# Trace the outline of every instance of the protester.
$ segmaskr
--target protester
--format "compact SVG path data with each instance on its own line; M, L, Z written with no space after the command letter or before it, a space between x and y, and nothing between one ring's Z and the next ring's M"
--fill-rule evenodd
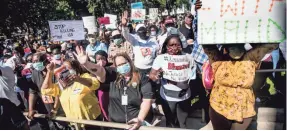
M101 114L97 98L94 91L98 89L100 84L98 80L94 77L84 71L80 65L78 61L73 60L69 60L64 62L62 67L58 68L58 70L64 69L58 73L60 74L55 74L59 83L52 84L52 79L55 66L53 63L47 65L47 74L41 88L42 95L54 96L55 97L59 96L61 104L63 108L67 118L77 119L96 120ZM85 125L87 126L81 125L85 129L92 129L92 127ZM57 112L57 109L54 110Z
M97 96L99 100L100 107L105 121L109 121L108 113L109 97L109 92L110 84L106 79L106 82L100 84L100 87L98 91L97 89ZM110 72L108 73L111 74L113 73L115 69L111 67L111 63L108 62L108 54L104 51L100 50L96 52L95 56L96 64L100 65L100 66L104 67L106 72ZM109 78L114 75L114 76L117 74L114 74L109 77Z
M95 35L90 35L89 38L89 43L90 43L86 48L86 53L88 54L89 58L92 62L96 62L95 61L93 57L95 53L99 50L104 50L106 53L108 49L107 50L107 45L101 41L105 38L103 38L101 37L105 34L99 34L101 35L97 36L97 39ZM103 33L102 30L101 33Z
M209 56L209 61L212 67L214 74L214 83L212 91L210 97L210 108L209 113L212 124L214 129L228 130L232 127L232 129L243 130L247 129L252 120L252 117L256 115L255 108L255 99L252 87L254 80L255 72L257 65L257 63L261 61L265 54L270 52L278 47L278 44L266 44L260 45L251 50L247 52L244 50L244 45L227 45L226 48L228 53L225 55L220 54L216 46L214 45L203 45L205 53Z
M150 73L150 78L154 81L161 81L162 86L160 90L160 95L162 99L162 104L164 113L166 117L166 122L168 127L175 127L186 128L186 122L188 115L189 110L190 112L190 104L191 98L190 100L191 91L189 85L190 80L195 78L196 67L194 61L190 55L182 53L182 44L180 39L178 35L169 35L163 45L162 53L154 61L152 69ZM165 76L161 76L162 73Z
M84 53L83 52L81 47L77 47L77 52L82 57L78 57L82 64L87 68L90 73L95 74L99 74L96 76L100 76L106 83L111 83L109 91L110 100L109 103L109 115L110 121L114 122L125 123L132 125L128 129L137 129L145 122L143 121L151 122L153 118L152 113L150 109L151 108L152 100L154 96L151 85L148 81L142 81L139 72L137 72L131 60L127 54L119 54L114 57L114 64L117 70L117 73L111 73L103 71L96 70L92 69L99 66L88 62Z
M191 13L186 13L185 17L184 18L184 25L181 26L181 28L179 28L180 32L184 35L187 41L188 45L188 47L184 50L185 52L190 54L192 51L192 46L194 39L194 35L193 31L192 26L193 17Z
M109 44L108 55L108 60L111 64L113 62L113 58L116 54L126 52L132 60L134 60L134 56L133 49L132 45L124 39L118 30L116 30L112 32L111 41L112 41L110 45Z
M28 122L22 113L19 106L21 102L17 99L17 95L15 91L14 93L14 88L16 84L15 81L15 76L13 71L10 67L6 66L0 66L0 114L0 129L3 130L22 130L29 129L28 124Z
M36 112L42 114L50 114L53 109L54 111L54 108L57 108L55 104L54 106L54 102L55 100L50 96L45 96L41 94L41 87L44 81L45 76L47 75L47 71L45 68L45 67L48 63L48 61L45 54L39 53L37 53L33 55L32 61L33 63L31 68L32 73L31 77L28 77L28 81L30 81L29 92L29 109L28 118L32 120L34 119L34 115ZM41 129L53 129L53 127L49 126L49 121L45 119L35 119L35 122L39 123Z
M134 58L135 61L134 62L135 66L140 72L142 76L144 76L149 73L150 70L152 66L152 64L156 56L159 49L159 48L158 44L156 40L147 36L147 31L146 27L142 24L138 24L136 27L135 32L136 30L137 35L133 35L129 33L127 26L126 28L127 22L127 16L128 14L126 10L123 14L122 19L122 34L125 39L130 43L133 45L133 49L135 57Z
M57 66L55 67L60 67L62 64L64 60L63 61L63 56L61 50L61 45L57 44L53 44L55 45L51 45L50 48L52 53L51 62L55 64Z
M158 30L157 26L155 25L151 25L149 28L149 32L151 37L157 37L159 31Z

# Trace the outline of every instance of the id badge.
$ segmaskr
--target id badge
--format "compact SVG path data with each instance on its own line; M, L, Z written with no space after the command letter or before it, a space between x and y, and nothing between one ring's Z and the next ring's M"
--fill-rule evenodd
M128 105L128 96L126 95L122 95L122 100L121 98L122 105Z
M42 95L42 99L45 104L49 104L54 103L52 96L46 96Z

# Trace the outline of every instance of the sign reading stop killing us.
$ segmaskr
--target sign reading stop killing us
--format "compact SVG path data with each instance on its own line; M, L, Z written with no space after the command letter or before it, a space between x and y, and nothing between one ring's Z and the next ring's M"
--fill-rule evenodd
M279 43L283 42L286 38L286 0L202 0L202 8L198 12L198 40L199 44L222 44L245 43Z
M84 40L85 38L85 34L84 30L83 21L79 20L74 20L76 21L49 21L49 25L52 39L54 41L60 41L77 40Z

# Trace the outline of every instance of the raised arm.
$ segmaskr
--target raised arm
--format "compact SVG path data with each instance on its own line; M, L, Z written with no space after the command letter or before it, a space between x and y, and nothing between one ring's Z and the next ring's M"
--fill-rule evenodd
M93 75L102 83L106 82L105 81L106 76L106 72L104 68L104 67L101 66L97 64L92 63L88 61L88 57L84 51L82 46L77 46L76 49L77 53L74 52L74 54L77 58L77 59L83 67L87 69L87 71L88 71Z
M53 72L55 66L53 62L51 63L46 66L47 72L46 76L43 83L41 88L45 89L52 85L52 78L54 73Z
M133 45L137 42L136 38L132 35L129 33L129 30L127 26L127 21L128 13L129 12L125 11L124 12L122 15L122 21L121 19L122 25L122 34L125 39L130 43Z

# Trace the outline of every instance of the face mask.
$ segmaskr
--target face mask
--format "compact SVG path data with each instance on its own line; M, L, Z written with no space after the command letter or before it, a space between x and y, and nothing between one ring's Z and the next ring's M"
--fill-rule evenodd
M242 58L243 54L244 56L245 50L244 48L234 47L230 47L229 49L228 47L229 55L232 59L238 59Z
M156 31L151 31L151 36L156 36Z
M182 50L182 48L180 47L167 47L167 53L170 55L178 55Z
M116 45L120 45L122 43L122 39L120 37L119 39L115 39L113 40Z
M57 54L52 57L56 60L57 60L61 59L61 54Z
M91 44L95 44L96 40L95 38L89 38L90 45Z
M117 67L117 72L123 75L129 73L131 69L130 64L128 63L125 64Z
M39 71L43 71L45 68L43 64L43 62L36 62L38 63L33 63L33 65L32 65L35 70Z

